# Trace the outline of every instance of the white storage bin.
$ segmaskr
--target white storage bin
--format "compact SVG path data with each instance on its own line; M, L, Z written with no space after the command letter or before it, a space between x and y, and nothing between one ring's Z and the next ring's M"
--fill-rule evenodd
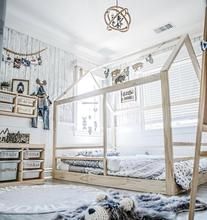
M36 100L32 98L22 97L18 97L18 99L17 104L22 105L33 106L35 101Z
M21 106L17 106L17 112L21 114L25 114L32 115L33 113L34 108L32 107Z
M0 181L7 181L16 180L17 178L17 171L18 163L21 161L0 161Z
M19 154L21 150L14 150L0 149L0 159L18 159L19 158Z
M40 158L40 157L42 150L25 150L24 153L24 159L36 159Z
M26 169L37 169L41 167L41 162L42 164L43 160L24 160L23 163L23 168Z
M4 103L0 103L0 111L13 112L13 109L14 105L12 104Z
M30 170L28 171L24 171L23 173L23 177L24 181L26 179L35 179L40 178L40 174L42 170Z
M14 101L15 95L5 93L1 92L0 93L0 101L2 102L13 103Z

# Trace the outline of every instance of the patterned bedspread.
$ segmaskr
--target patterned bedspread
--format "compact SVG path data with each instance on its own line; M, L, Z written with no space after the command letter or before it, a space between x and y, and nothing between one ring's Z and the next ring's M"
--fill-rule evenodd
M142 156L137 156L112 156L107 158L107 165L108 175L139 178L145 179L164 180L165 178L165 162L163 158L154 157L143 155ZM176 183L184 189L189 190L192 179L193 167L193 160L189 160L187 161L174 162L174 170ZM73 172L90 173L95 174L99 174L97 175L103 174L103 161L85 161L81 160L76 161L70 160L62 160L63 164L67 164L67 170ZM200 172L207 172L207 159L200 159Z

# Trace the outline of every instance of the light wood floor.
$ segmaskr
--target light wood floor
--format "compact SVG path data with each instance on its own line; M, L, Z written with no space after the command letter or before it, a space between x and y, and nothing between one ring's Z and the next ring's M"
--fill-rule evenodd
M198 191L197 198L198 198L207 203L207 184L200 186ZM195 216L194 220L207 220L207 211L203 212L197 212L196 211ZM181 213L183 214L179 214L179 217L178 215L177 220L187 220L188 218L188 213Z
M207 184L200 186L198 191L197 198L198 198L207 203ZM207 220L207 211L203 211L205 212L196 212L194 220ZM178 215L177 220L187 220L188 218L188 213L182 213ZM73 184L75 183L71 183L66 181L60 181L54 180L53 179L52 184ZM103 190L107 190L108 188L101 187L95 186L90 186L93 187L98 188ZM125 190L120 190L125 192L127 191Z

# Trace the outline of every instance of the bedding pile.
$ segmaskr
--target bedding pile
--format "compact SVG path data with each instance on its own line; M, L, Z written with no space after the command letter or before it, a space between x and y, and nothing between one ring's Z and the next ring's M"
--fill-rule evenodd
M113 154L107 155L107 169L108 175L114 176L139 178L144 179L161 180L165 180L165 162L164 158L161 158L157 156L146 155L126 156L113 156ZM87 161L81 160L81 157L86 155L79 154L80 160L62 160L59 165L59 169L65 166L64 170L67 170L71 172L77 172L94 174L99 175L103 175L103 161L91 161L93 160ZM180 161L174 163L174 170L176 183L184 190L189 190L192 179L193 167L193 160L188 160L186 161ZM207 172L207 159L200 159L200 172ZM91 158L94 155L90 154Z
M141 155L143 156L122 157L108 158L108 174L115 176L123 176L139 178L147 179L160 180L165 180L165 160L162 158L158 158L151 156L147 156ZM174 165L175 181L181 188L185 190L189 190L192 179L193 169L193 160L183 161L175 162ZM204 158L200 160L200 172L204 173L207 172L207 159Z

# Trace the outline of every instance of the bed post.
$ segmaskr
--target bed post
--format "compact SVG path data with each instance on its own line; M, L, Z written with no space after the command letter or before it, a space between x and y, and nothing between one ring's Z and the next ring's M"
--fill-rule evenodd
M171 107L170 98L169 77L169 70L175 59L185 42L187 35L185 35L179 39L181 40L179 41L169 57L162 68L160 73L161 85L162 100L163 116L164 136L165 158L166 181L166 192L168 195L172 195L176 193L177 189L177 186L175 182L174 175L174 167L173 146L172 128L171 123Z
M168 71L164 71L160 73L161 80L161 84L162 100L163 116L164 136L165 156L166 184L166 191L168 195L172 195L175 194L175 189L174 172L174 168L173 149L172 130L171 123L171 112L170 95L169 84Z
M53 173L53 177L54 179L54 175L56 168L56 149L57 145L56 147L57 141L57 105L56 101L54 101L53 108L53 159L52 164L53 162L52 166L53 170L52 175Z
M103 141L104 153L103 151L104 157L104 175L107 175L107 158L106 160L107 152L107 115L106 100L106 94L103 94L103 102L102 106L103 114Z

